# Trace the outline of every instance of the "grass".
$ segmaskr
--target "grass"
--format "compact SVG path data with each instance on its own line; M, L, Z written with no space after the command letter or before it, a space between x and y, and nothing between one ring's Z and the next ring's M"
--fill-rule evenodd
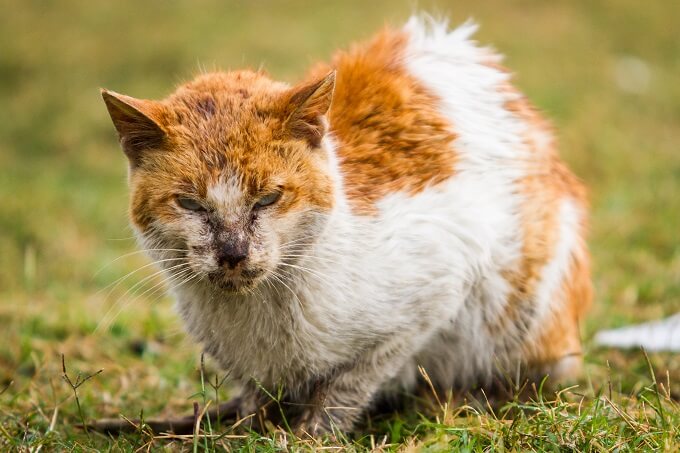
M310 449L335 446L344 449L503 451L593 451L678 450L680 446L680 360L676 355L605 350L593 347L589 340L597 329L657 318L680 311L680 85L680 47L676 24L680 9L675 3L620 0L445 2L421 1L419 9L449 14L456 23L471 15L481 23L480 42L492 43L508 56L507 64L518 73L517 84L555 121L564 157L591 188L593 209L591 244L598 301L584 327L587 373L583 381L554 398L526 403L512 402L497 412L444 403L374 421L358 436L337 442L296 439L284 431L244 435L204 422L198 436L172 440L155 438L142 426L137 433L114 439L77 429L81 417L170 415L190 411L193 402L224 401L231 392L226 384L217 390L205 385L223 377L209 362L201 373L198 348L187 340L167 298L148 267L111 286L118 279L148 262L136 251L126 220L126 166L98 93L101 86L140 97L160 97L201 68L264 67L277 77L292 82L314 61L390 22L400 24L414 8L411 2L217 2L87 2L83 0L0 2L0 97L3 119L0 123L0 361L0 450L133 451L137 449L246 450ZM63 378L61 353L72 383L103 370L74 390Z

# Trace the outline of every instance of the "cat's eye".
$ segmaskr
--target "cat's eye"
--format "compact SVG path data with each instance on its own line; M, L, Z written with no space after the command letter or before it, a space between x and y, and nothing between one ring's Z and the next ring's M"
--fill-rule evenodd
M266 207L274 204L280 199L281 195L281 191L277 191L268 194L260 198L255 204L255 208L258 209Z
M204 206L196 200L188 197L177 197L177 202L179 206L187 210L194 211L201 211L205 210Z

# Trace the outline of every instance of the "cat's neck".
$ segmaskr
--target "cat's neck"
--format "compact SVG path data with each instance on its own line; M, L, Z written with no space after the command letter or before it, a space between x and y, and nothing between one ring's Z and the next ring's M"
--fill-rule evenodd
M309 286L321 284L327 290L332 290L333 284L343 284L337 281L338 274L329 268L342 269L355 268L356 263L350 262L359 258L352 251L357 249L357 241L364 241L368 236L360 219L353 213L351 205L344 189L344 183L339 160L336 151L338 144L330 134L326 134L322 142L323 149L327 154L327 170L333 181L333 190L334 198L331 209L325 214L325 221L322 227L315 237L313 245L308 249L296 267L289 267L285 270L291 277L290 281L284 282L290 287L309 290ZM271 288L275 293L282 288ZM291 289L282 285L287 292ZM331 277L327 274L335 274Z

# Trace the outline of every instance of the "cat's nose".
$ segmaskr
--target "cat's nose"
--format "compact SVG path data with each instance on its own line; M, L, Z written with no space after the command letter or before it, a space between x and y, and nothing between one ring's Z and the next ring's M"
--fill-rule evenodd
M234 269L236 266L247 258L249 246L247 241L237 240L238 241L228 242L222 245L218 251L217 256L217 261L219 266L227 265L230 269Z

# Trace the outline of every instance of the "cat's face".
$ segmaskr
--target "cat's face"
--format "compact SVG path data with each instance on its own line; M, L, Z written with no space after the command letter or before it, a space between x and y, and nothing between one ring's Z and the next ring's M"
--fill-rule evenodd
M333 75L304 86L290 89L255 72L205 75L181 88L165 101L143 101L104 91L103 95L130 163L131 219L145 249L167 269L180 281L192 276L229 291L247 291L265 280L281 278L315 241L333 205L333 185L327 154L321 139L325 128L323 117L329 107L333 84Z

